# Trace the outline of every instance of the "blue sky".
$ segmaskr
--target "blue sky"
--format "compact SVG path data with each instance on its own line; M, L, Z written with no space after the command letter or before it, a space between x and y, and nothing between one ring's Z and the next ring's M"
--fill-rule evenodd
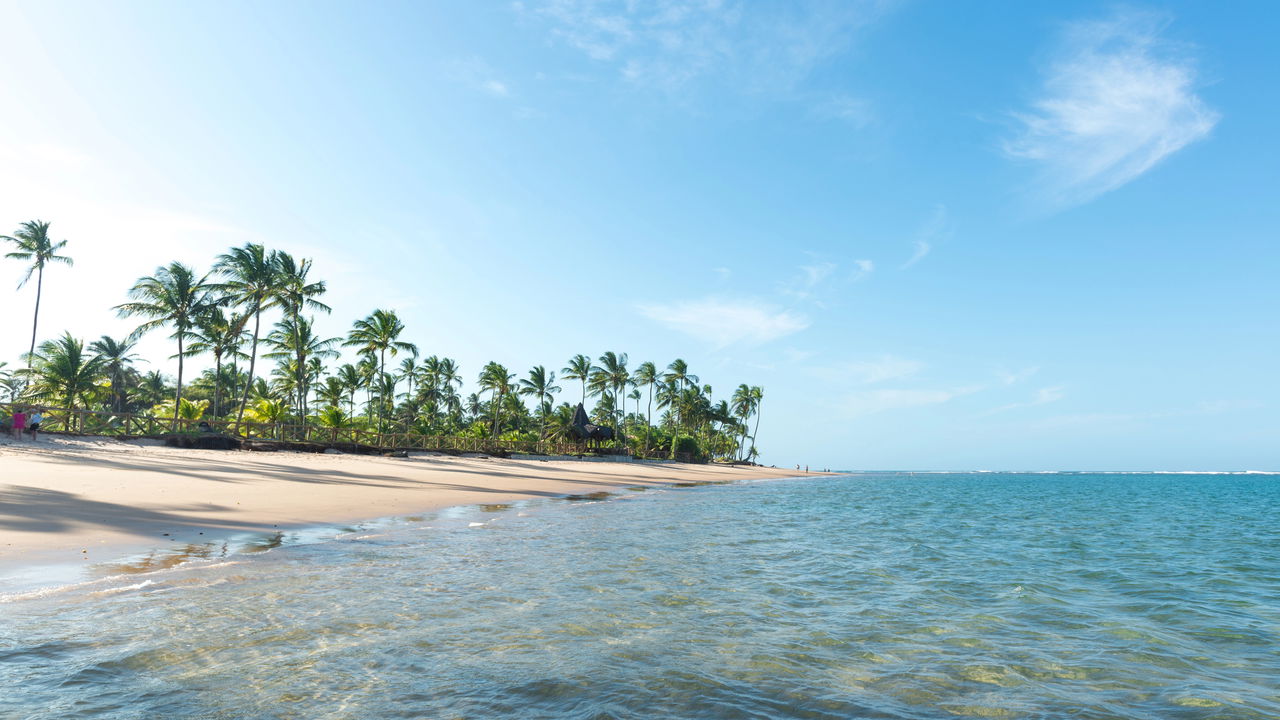
M378 306L397 309L423 352L457 357L469 379L490 358L522 372L535 363L559 369L571 353L628 352L633 364L682 358L723 397L742 381L766 388L759 442L769 463L869 469L1280 469L1277 214L1277 8L1271 3L1054 4L1014 2L524 2L508 3L7 3L0 7L0 90L0 231L32 218L49 219L78 264L49 272L41 337L67 329L87 339L132 329L111 312L134 279L175 258L205 268L225 247L255 241L313 258L336 312L321 327L335 336ZM14 362L29 338L30 287L13 295L0 323L0 357ZM160 366L169 348L157 335L143 349ZM0 282L17 283L19 266L0 264Z

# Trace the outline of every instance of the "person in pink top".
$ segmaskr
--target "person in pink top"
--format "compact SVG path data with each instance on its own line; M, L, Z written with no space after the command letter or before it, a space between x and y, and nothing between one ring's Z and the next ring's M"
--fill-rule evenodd
M14 436L20 441L22 438L23 432L26 426L27 416L21 408L14 409L12 417L12 427Z

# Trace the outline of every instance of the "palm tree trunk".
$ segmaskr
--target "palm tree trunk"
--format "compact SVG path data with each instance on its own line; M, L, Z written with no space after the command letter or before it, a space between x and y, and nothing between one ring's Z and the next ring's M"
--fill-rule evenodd
M215 365L214 388L213 416L217 417L221 417L220 407L221 353L215 352Z
M30 349L27 358L27 369L31 370L37 334L38 316L42 291L43 263L38 266L37 295L33 320L33 328Z
M253 385L254 375L256 360L256 351L260 329L260 310L255 310L255 328L252 340L251 351L251 360L246 384L242 394L242 398L239 406L236 423L236 431L238 434L247 402L249 392Z
M646 421L645 454L648 455L650 448L650 444L652 425L651 417L653 393L653 383L649 383L649 398Z
M755 409L756 419L755 426L752 433L752 447L754 450L758 431L758 427L760 416L759 410L762 403L762 399L756 404Z
M178 371L172 422L171 423L171 432L176 430L177 420L180 413L180 403L182 395L184 360L182 329L179 327L178 334Z

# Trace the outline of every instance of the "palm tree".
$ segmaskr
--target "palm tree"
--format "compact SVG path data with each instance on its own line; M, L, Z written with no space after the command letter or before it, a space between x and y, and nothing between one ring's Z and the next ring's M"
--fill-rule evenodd
M677 391L682 391L691 385L696 385L699 381L698 377L689 373L687 363L682 359L677 358L667 368L668 372L664 376L664 380L670 383L674 383ZM677 416L679 424L683 426L686 421L684 413L677 406Z
M562 378L568 380L580 380L582 384L582 398L581 402L585 405L587 383L590 378L592 370L592 363L590 357L580 354L572 357L565 368L562 368Z
M178 262L173 262L169 266L158 268L155 275L140 278L128 293L134 302L124 303L115 308L122 317L141 316L149 318L129 336L134 340L150 330L167 325L175 327L171 337L177 340L178 375L174 403L175 409L181 406L185 351L184 346L198 317L203 314L214 301L207 283L207 276L197 279L194 270Z
M306 392L308 384L305 377L309 344L297 334L304 326L301 314L304 309L330 313L331 307L314 299L328 290L324 281L308 282L307 277L312 266L311 259L296 260L286 252L275 253L280 284L279 296L286 317L295 333L292 346L295 354L296 385L299 389L299 415L305 420L307 415Z
M652 411L654 387L660 380L659 374L654 363L649 360L638 366L632 377L633 382L637 388L649 387L649 399L646 420L645 454L648 454L650 447L650 431L652 427Z
M491 410L494 416L491 436L497 438L501 414L501 408L500 399L511 391L511 381L515 378L514 374L508 372L507 367L495 362L490 362L483 367L479 380L479 388L491 391Z
M546 438L546 425L547 417L554 394L561 391L561 387L554 384L556 379L555 373L546 371L544 366L538 365L531 369L528 378L519 380L519 394L535 397L542 415L542 425L540 433L540 440Z
M288 370L291 374L290 383L297 402L295 407L300 418L306 418L308 411L306 399L309 393L308 372L308 359L316 360L337 357L338 353L332 347L338 338L321 338L316 335L311 321L305 318L287 316L276 323L274 330L265 338L274 350L263 355L278 360L288 358Z
M341 384L347 394L349 409L350 413L354 415L354 394L359 388L363 386L363 381L359 369L354 365L347 363L339 367L335 374L335 376Z
M745 444L747 428L746 421L754 411L754 399L750 387L745 384L740 384L733 394L731 400L732 411L741 421L741 439L739 443L741 454L745 456L746 449Z
M102 359L103 367L110 381L111 412L124 413L124 385L128 368L139 358L131 352L136 344L130 337L119 341L104 334L99 340L90 344L89 349Z
M405 327L394 311L378 309L365 319L357 320L343 345L349 347L356 347L361 352L372 354L377 352L378 360L377 370L379 378L386 374L385 369L386 355L389 351L394 358L400 351L410 352L415 356L419 353L415 344L398 340ZM379 422L381 423L382 414L380 409Z
M22 371L33 380L30 388L31 396L50 399L71 410L77 409L77 400L87 401L87 397L94 391L103 371L104 361L101 357L86 353L83 342L65 332L60 338L43 342L37 352L30 353L32 368Z
M618 416L625 417L625 388L631 381L630 375L626 367L628 360L627 354L608 351L599 358L601 365L592 369L592 381L600 387L606 387L611 389L615 400L619 407L615 410L614 424L617 431L617 439L620 444L625 444L625 439L622 426Z
M219 256L214 269L225 281L214 287L227 295L228 300L241 308L245 321L251 316L254 321L248 378L238 409L236 423L237 432L244 415L250 389L254 383L257 352L262 312L275 306L280 300L283 289L279 282L279 265L277 253L266 251L264 245L249 243L239 248L234 248Z
M37 276L37 294L33 319L32 339L28 355L35 352L39 309L42 291L43 269L47 263L56 262L70 266L74 263L70 257L57 255L67 244L66 240L53 243L48 233L50 223L38 220L23 223L13 236L0 236L0 240L11 242L16 246L15 250L6 254L7 258L28 261L32 261L21 281L17 284L19 289L25 285L34 272ZM31 360L29 356L27 368L31 368Z
M752 431L750 456L756 455L756 441L760 416L760 408L762 404L763 394L762 386L751 386L750 391L752 402L752 410L755 415L755 425Z
M221 396L224 358L233 360L245 356L238 350L244 339L244 326L246 318L226 315L220 306L215 305L210 307L196 319L188 351L191 356L210 352L214 355L215 363L213 379L213 396L212 413L216 418L224 415Z

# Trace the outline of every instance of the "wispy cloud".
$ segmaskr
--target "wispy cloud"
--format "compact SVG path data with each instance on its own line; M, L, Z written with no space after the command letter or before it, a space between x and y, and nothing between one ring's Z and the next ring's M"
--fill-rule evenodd
M443 72L454 81L470 87L477 91L496 98L507 98L512 94L510 86L498 77L497 73L480 57L475 56L467 58L456 58L443 63Z
M872 384L909 377L916 374L925 367L924 363L887 354L874 359L845 362L814 368L812 372L822 379L845 384Z
M1064 388L1060 386L1038 388L1033 398L1027 401L1007 404L993 409L981 414L981 418L987 416L1012 410L1038 406L1048 404L1063 399L1065 395Z
M836 0L802 3L756 3L739 0L559 0L515 2L516 10L546 22L553 37L600 63L610 65L624 78L634 84L673 90L707 76L730 81L739 89L751 91L791 87L817 64L846 49L855 31L879 18L893 3L889 0Z
M1003 144L1007 156L1033 162L1041 168L1041 188L1050 204L1061 205L1079 204L1126 184L1185 146L1206 137L1221 117L1196 95L1197 77L1194 59L1186 48L1160 37L1168 22L1164 17L1150 13L1122 12L1107 19L1069 24L1056 58L1049 68L1041 94L1026 111L1014 114L1021 131Z
M813 113L820 118L838 120L848 123L856 128L863 128L871 124L875 119L875 114L871 103L867 100L842 94L827 99L814 107Z
M1015 371L1011 371L1003 368L996 371L996 375L1004 385L1013 385L1024 381L1036 374L1039 370L1039 366L1032 366Z
M856 417L896 410L943 404L959 397L979 392L984 387L975 385L946 389L878 389L859 391L846 395L844 411L847 417Z
M874 262L868 259L861 259L853 261L856 269L851 280L857 281L871 274L874 270Z
M920 227L913 242L913 252L910 258L900 267L906 269L911 267L928 255L932 250L936 241L945 237L950 231L949 214L945 205L938 204L934 209L928 220Z
M737 344L758 345L804 330L811 324L808 317L753 299L706 298L666 304L640 304L635 309L642 315L669 328L709 342L719 348Z

